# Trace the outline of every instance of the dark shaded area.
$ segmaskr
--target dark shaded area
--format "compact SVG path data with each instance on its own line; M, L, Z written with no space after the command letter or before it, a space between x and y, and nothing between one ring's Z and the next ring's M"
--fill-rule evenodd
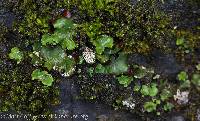
M200 24L198 20L198 19L200 15L200 2L197 0L165 0L165 4L160 7L173 18L173 24L179 28L189 28L191 29L198 26Z
M140 118L128 112L124 111L115 111L109 106L103 105L105 104L91 103L87 102L82 100L82 101L75 98L80 94L78 94L76 86L71 83L72 80L70 80L66 79L68 80L64 80L60 83L61 91L61 105L55 108L54 109L57 114L60 115L64 113L65 113L69 114L71 118L68 119L70 121L70 120L75 121L86 121L84 120L91 121L105 121L102 119L105 119L109 121L139 121ZM65 121L66 119L57 119L57 121Z
M160 51L156 50L157 51L153 51L151 57L150 55L152 65L154 65L152 66L156 68L155 69L156 73L157 73L161 75L163 76L161 77L166 77L170 80L172 80L176 78L177 73L181 71L181 69L182 69L184 68L180 66L176 60L174 55L172 54L165 54Z

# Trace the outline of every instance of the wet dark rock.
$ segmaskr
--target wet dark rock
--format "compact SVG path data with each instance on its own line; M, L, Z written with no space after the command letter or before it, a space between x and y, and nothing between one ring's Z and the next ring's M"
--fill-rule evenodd
M0 57L2 58L6 58L6 55L8 51L7 45L6 47L5 43L0 43L1 44L0 49Z
M175 56L172 54L165 54L163 53L159 50L155 50L150 57L151 57L152 61L151 59L151 64L152 64L154 68L155 66L155 72L163 76L164 77L168 77L169 80L172 80L176 78L177 72L178 74L180 70L181 71L182 68L181 65L180 66L176 60Z
M0 8L0 23L4 25L9 28L11 28L13 24L13 22L15 18L15 17L14 13L10 12L8 9L3 6L3 4L1 4L2 3L5 1L0 1L0 6L1 10Z
M200 2L198 2L198 0L194 1L196 0L166 0L162 6L161 8L168 14L172 17L173 25L178 27L179 28L192 28L199 25L198 19L200 14L200 10L199 8Z
M197 116L196 117L197 121L200 121L200 108L198 109L197 110Z
M139 54L133 54L129 56L128 61L128 62L130 65L135 64L146 66L150 65L148 63L148 58L143 55Z
M116 111L111 107L104 104L103 104L88 102L76 98L80 95L79 94L77 85L76 85L71 82L75 81L76 78L73 79L75 80L69 79L63 79L60 83L61 95L60 93L61 103L59 106L53 108L54 112L58 115L67 115L67 118L58 118L54 120L57 121L87 121L85 120L90 121L140 121L139 118L132 114L128 112L120 111Z
M101 115L97 116L97 121L108 121L108 117L105 115Z
M175 116L173 116L166 120L169 121L186 121L186 120L183 116L179 115Z
M142 65L148 67L153 67L156 73L162 75L162 77L166 77L170 79L168 80L172 80L175 79L177 74L182 68L182 66L178 64L178 63L174 55L172 54L168 54L164 53L160 50L154 50L151 55L146 56L138 54L133 54L129 56L128 61L129 64L135 64Z
M14 14L10 12L6 12L8 13L3 13L5 14L1 15L2 16L0 20L0 23L2 21L3 22L6 27L11 28L13 24L13 22L15 18ZM6 18L4 19L2 20L2 18Z

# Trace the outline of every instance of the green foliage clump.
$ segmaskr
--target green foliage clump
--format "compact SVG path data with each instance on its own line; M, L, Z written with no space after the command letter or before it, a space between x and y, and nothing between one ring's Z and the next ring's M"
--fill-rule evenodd
M150 68L147 68L143 66L134 65L133 67L135 71L134 73L134 77L138 79L140 79L148 75L149 77L154 76L151 74L154 74L154 70Z
M186 72L183 71L178 74L178 79L181 81L186 81L188 78L188 76Z
M167 102L164 106L164 110L167 111L171 111L174 106L172 103Z
M118 58L116 59L112 59L112 63L110 64L108 68L108 72L111 73L118 75L119 74L123 74L121 73L127 72L128 68L127 59L127 55L123 54L120 54Z
M178 74L177 78L179 78L177 79L181 81L181 86L179 87L183 88L187 88L190 87L190 79L189 81L188 76L186 72L182 71Z
M53 70L51 69L57 70L62 73L63 73L67 76L71 75L74 69L75 62L74 61L72 57L66 55L65 49L70 50L74 50L77 46L75 42L73 41L73 37L75 33L74 26L74 24L71 19L61 18L57 20L54 25L55 29L54 33L52 35L46 34L43 35L41 41L41 45L40 43L36 43L33 45L33 49L34 51L30 55L34 64L38 65L42 65L48 69L49 70Z
M132 82L133 78L132 77L121 75L123 76L117 77L119 83L125 87L128 87L131 82Z
M10 53L9 54L9 58L12 59L16 60L18 65L22 60L23 58L23 53L20 51L18 47L13 47L15 48L12 48Z
M184 38L178 38L176 41L176 45L179 46L183 46L184 44Z
M137 83L134 87L134 91L137 92L140 90L141 86L138 84Z
M158 92L157 85L156 83L152 83L150 86L144 85L142 85L142 87L140 91L142 94L142 95L147 96L148 95L152 97L157 95Z
M64 30L70 30L74 28L74 24L72 20L64 18L59 18L61 19L55 20L57 21L53 24L54 28Z
M51 86L54 80L52 76L51 75L50 73L49 75L47 71L42 71L38 69L37 69L33 71L31 77L32 75L32 80L36 80L34 79L41 81L44 85L49 86Z
M61 48L71 50L75 49L76 45L76 44L73 39L74 34L75 36L74 26L74 22L73 24L72 20L64 18L62 18L58 19L54 24L54 28L55 28L54 34L50 35L48 34L44 34L42 37L41 42L43 46L45 46L49 44L52 45L57 45L58 43L63 47Z
M111 48L112 48L113 44L113 38L109 36L105 35L101 35L100 37L96 39L93 43L96 48L97 55L98 54L102 54L102 53L106 47Z
M152 111L156 110L156 106L158 106L153 102L146 102L144 105L144 109L148 112L152 112Z
M95 68L95 73L107 73L107 71L106 66L105 68L102 64L98 64Z
M112 56L111 55L112 59L110 63L104 64L98 63L95 68L91 67L90 67L88 71L90 76L91 76L96 73L99 74L108 74L121 75L121 76L117 78L120 84L124 85L124 87L127 87L129 85L133 78L132 77L128 78L130 77L122 75L121 74L127 73L128 69L128 65L126 61L127 59L127 55L126 55L122 53L120 53L119 56L120 57L114 58L114 56ZM108 56L110 56L109 54Z
M193 73L191 82L196 86L199 91L200 89L200 74L194 74Z
M111 63L104 66L105 65L99 64L97 65L95 69L95 72L98 73L107 73L119 75L124 73L128 71L127 57L128 56L124 54L122 53L118 55L120 56L115 59L116 58L112 58Z
M155 100L157 99L150 101L151 102L146 102L144 103L144 107L145 111L149 112L156 111L157 105L161 104L160 103L160 100Z
M17 29L24 34L37 39L39 34L42 34L41 43L38 44L34 42L33 51L30 55L34 64L38 67L45 67L49 70L56 70L67 75L71 75L74 69L76 63L75 59L68 53L78 54L76 48L80 47L90 46L94 47L96 51L95 56L99 61L96 67L89 67L88 71L92 79L90 80L80 82L81 94L85 95L87 99L102 99L106 97L101 97L98 95L107 95L107 97L113 96L115 92L113 89L116 86L111 83L104 80L99 81L103 83L95 82L93 74L96 73L105 73L117 75L118 82L125 87L128 87L133 79L132 77L121 75L127 73L129 67L127 63L127 55L119 53L117 52L122 51L128 53L130 52L147 53L152 49L161 48L166 48L172 37L168 16L161 12L156 5L156 0L137 1L133 6L129 0L82 0L46 1L48 0L34 2L30 0L26 0L18 3L16 9L20 10L26 8L25 16L21 22L17 25ZM51 92L49 86L53 87L53 77L45 71L37 69L32 72L32 80L37 79L47 86L40 85L37 81L33 81L26 85L29 88L25 88L20 86L16 86L11 94L17 95L18 91L22 95L27 95L24 90L29 89L30 85L39 87L40 91L31 88L32 96L31 99L22 97L18 98L17 96L12 97L13 101L24 100L31 100L27 109L35 112L43 108L45 101L40 101L40 97L34 93L41 93L41 97L49 96ZM144 104L144 108L148 113L156 110L158 104L160 104L160 100L153 98L157 98L159 85L152 83L149 85L145 85L142 81L142 86L136 84L133 91L140 91L143 96L151 96L152 101L147 102ZM151 77L154 73L152 70L142 66L138 66L133 68L134 78L143 80L145 76ZM188 37L178 36L177 39L176 44L186 49L194 47L197 39L191 39L188 45ZM71 19L67 18L60 18L58 14L62 13L61 8L66 8L74 14ZM182 87L187 87L189 81L186 73L182 72L177 76L182 83ZM167 100L172 96L170 90L165 89L160 92L160 98L163 102ZM199 86L199 76L193 74L192 83ZM164 110L171 110L172 104L167 102L164 106ZM120 98L126 95L126 93L118 94ZM116 98L109 98L109 102L113 102L111 101ZM49 25L52 25L52 30L49 30ZM79 41L80 45L77 44L75 40ZM83 64L82 58L79 64ZM113 49L120 48L117 51ZM116 103L120 104L121 100ZM42 91L46 91L43 94Z
M178 55L179 58L183 58L186 53L192 53L196 50L195 49L199 47L198 44L199 46L199 38L198 34L195 33L189 30L177 30L176 33L177 40L176 41L176 45L178 46L177 51L176 53L180 55Z
M182 88L187 88L191 87L191 83L193 83L195 86L195 88L196 86L199 91L200 83L200 74L196 73L193 73L190 81L188 78L189 78L186 72L183 71L179 73L178 76L177 76L180 81L181 81L180 86Z
M66 73L70 75L72 74L75 63L73 59L73 58L68 57L63 49L59 46L53 47L55 48L40 46L40 44L35 44L34 49L34 51L31 55L33 62L35 62L35 64L39 64L43 65L49 70L53 70L51 69L57 70L57 71Z
M164 101L170 98L171 96L172 98L172 94L169 89L163 89L160 95L160 99L163 101Z

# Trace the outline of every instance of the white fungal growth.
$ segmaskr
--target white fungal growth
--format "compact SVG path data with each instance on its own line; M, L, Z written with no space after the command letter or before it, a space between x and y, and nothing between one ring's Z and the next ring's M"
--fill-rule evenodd
M135 103L133 99L132 98L128 98L128 99L122 101L122 105L123 105L131 109L134 109L135 107Z
M83 54L82 52L84 60L88 63L94 63L95 61L95 54L92 49L91 49L87 47L86 47L83 52Z
M180 92L179 88L177 91L177 93L178 94L174 95L174 100L177 101L178 104L184 104L188 103L189 99L188 98L189 92L187 91Z

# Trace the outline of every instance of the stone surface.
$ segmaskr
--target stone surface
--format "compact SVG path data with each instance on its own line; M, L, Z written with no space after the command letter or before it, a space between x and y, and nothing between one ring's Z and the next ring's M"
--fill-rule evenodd
M63 79L60 84L61 93L60 98L61 96L61 105L57 106L58 107L53 107L54 112L59 115L67 115L67 118L58 118L54 120L59 121L86 121L84 120L91 121L140 121L142 120L130 113L122 111L120 112L114 110L108 106L102 104L98 104L77 100L74 98L78 95L77 88L71 82L72 80L67 79ZM139 64L146 66L150 66L152 65L156 67L156 72L169 77L174 78L179 71L183 68L177 63L173 55L167 55L162 53L158 51L152 53L151 58L137 54L133 54L129 60L130 63L134 63ZM200 16L200 11L195 7L192 9L182 4L182 0L165 0L167 1L164 5L163 9L167 12L171 14L171 16L176 16L173 21L176 21L173 26L184 27L192 27L196 26L196 17ZM13 13L7 10L0 9L0 23L4 23L8 28L11 28L14 18L15 18ZM185 121L185 119L182 115L175 114L166 120L168 121ZM16 121L19 119L4 119L1 117L8 114L2 113L0 115L0 121ZM6 48L1 46L0 50L2 50L2 52L6 52ZM134 5L138 2L136 0L132 0ZM3 0L0 0L0 8L2 4ZM197 118L200 120L200 113ZM192 15L195 18L191 18ZM20 121L24 121L21 118ZM10 114L13 112L9 112Z
M174 55L172 54L165 54L158 50L157 50L153 52L151 56L151 60L150 62L153 66L154 68L155 66L155 71L156 73L161 75L162 77L166 77L170 80L171 80L175 79L177 74L182 68L177 62Z
M173 116L166 121L186 121L184 117L180 115L176 115L178 116Z
M56 114L60 115L64 115L64 114L68 115L67 121L69 120L70 121L141 121L139 118L130 113L122 111L116 111L114 110L110 107L106 105L102 104L87 102L75 99L78 96L77 87L71 83L73 81L69 79L63 79L60 84L61 92L61 97L60 95L61 101L61 105L58 106L52 109L54 110ZM67 119L55 119L55 121L64 121Z

